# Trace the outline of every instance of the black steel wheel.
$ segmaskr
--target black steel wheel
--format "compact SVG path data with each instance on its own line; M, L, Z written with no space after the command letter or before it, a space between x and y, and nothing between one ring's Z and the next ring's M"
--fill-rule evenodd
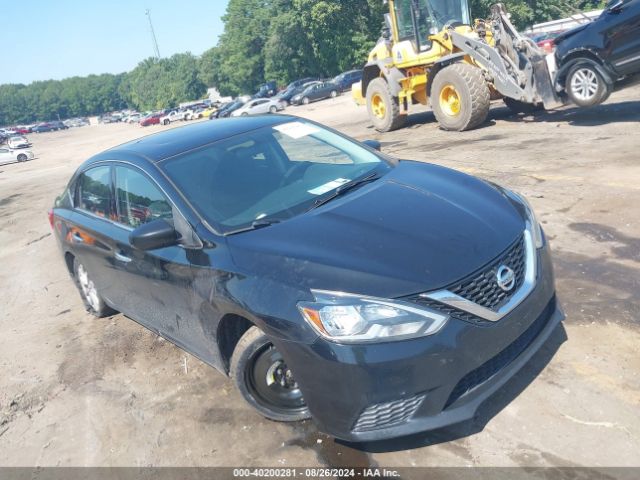
M311 417L299 387L290 368L280 353L265 334L256 327L252 327L241 338L232 355L231 362L230 375L246 401L268 419L279 421L298 421Z
M23 162L27 161L28 158L26 154L19 154L17 157L18 162Z

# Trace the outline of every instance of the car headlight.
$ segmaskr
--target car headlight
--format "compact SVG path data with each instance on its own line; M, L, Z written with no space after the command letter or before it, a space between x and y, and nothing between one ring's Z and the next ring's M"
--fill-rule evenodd
M447 315L419 307L412 303L329 291L312 290L316 302L299 302L297 306L305 320L323 337L336 342L355 343L394 341L431 335L440 330L448 319Z
M534 243L537 249L542 248L544 244L544 236L539 222L532 207L526 198L520 194L505 188L505 193L513 200L522 205L525 210L528 222L530 223L530 229L533 237Z

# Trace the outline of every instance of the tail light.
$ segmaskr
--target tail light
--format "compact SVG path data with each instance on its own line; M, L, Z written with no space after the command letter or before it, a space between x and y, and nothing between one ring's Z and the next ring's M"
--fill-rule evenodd
M48 212L48 216L50 225L53 230L54 227L54 214L53 209L50 209Z

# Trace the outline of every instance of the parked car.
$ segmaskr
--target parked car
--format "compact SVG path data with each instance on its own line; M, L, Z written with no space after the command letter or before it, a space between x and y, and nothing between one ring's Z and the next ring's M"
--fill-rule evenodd
M301 93L308 87L312 85L320 82L317 80L311 80L300 85L287 87L287 89L279 93L276 97L281 100L290 104L293 97Z
M7 146L11 149L21 149L31 147L32 143L28 141L27 137L21 136L13 136L8 138L7 142Z
M277 93L277 87L276 82L271 81L264 84L259 87L257 93L252 98L269 98L273 96Z
M332 82L337 85L341 92L350 90L353 84L361 81L363 74L362 70L352 70L340 74L335 77Z
M346 441L366 441L410 434L471 419L480 405L519 371L542 346L564 316L556 298L549 244L528 202L518 194L484 180L433 164L396 160L378 152L379 142L360 143L319 124L289 116L266 115L201 123L149 136L100 153L81 165L48 215L64 261L89 313L102 317L117 310L230 376L246 401L267 418L287 422L313 417L321 430Z
M43 122L36 125L32 128L33 133L42 133L54 131L59 130L59 129L55 123L51 122Z
M123 119L123 121L130 124L133 123L138 123L141 119L143 115L140 113L132 113Z
M139 125L144 127L147 126L160 124L160 119L164 114L163 112L159 112L157 113L153 113L146 116L140 119L139 124Z
M22 149L16 150L3 146L0 149L0 165L3 165L16 162L23 162L35 158L33 152L29 150Z
M336 98L340 93L338 86L332 82L328 81L323 82L318 82L308 86L301 92L291 98L291 104L297 105L304 104L328 98Z
M160 123L164 125L168 125L173 122L180 121L184 121L186 116L186 112L184 111L174 110L163 116L160 119Z
M32 127L28 126L16 126L14 130L16 134L21 135L32 133Z
M278 99L255 99L250 101L231 113L232 117L243 116L271 113L276 113L285 109L285 103Z
M6 136L4 137L8 137L14 135L18 133L15 129L11 128L3 128L5 129L0 129L0 134Z
M601 15L595 20L563 33L555 39L555 58L558 69L556 80L558 88L564 91L572 102L582 107L596 105L605 101L614 89L615 83L623 77L640 72L640 0L614 0L609 3Z
M214 118L225 118L231 116L232 113L242 107L246 102L245 100L238 99L233 102L227 105L226 107L222 108L215 114L217 116Z
M200 113L200 118L210 118L210 116L218 110L219 106L220 105L210 105L202 110Z

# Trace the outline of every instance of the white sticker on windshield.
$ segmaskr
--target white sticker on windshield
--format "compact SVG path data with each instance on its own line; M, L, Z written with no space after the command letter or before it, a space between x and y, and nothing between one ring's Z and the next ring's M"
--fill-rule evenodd
M312 125L299 122L291 122L273 127L276 130L294 139L298 139L318 132L320 129Z
M338 178L311 190L308 190L308 193L315 195L321 195L336 188L344 184L349 182L350 180L342 178Z

